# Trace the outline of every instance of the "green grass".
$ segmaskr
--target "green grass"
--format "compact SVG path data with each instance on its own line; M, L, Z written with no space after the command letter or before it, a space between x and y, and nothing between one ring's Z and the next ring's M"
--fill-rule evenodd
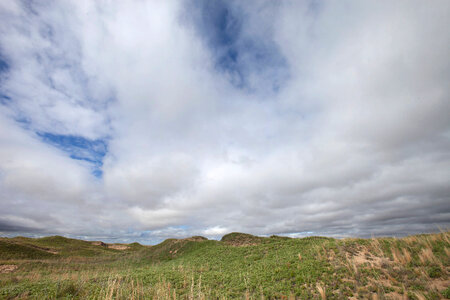
M51 237L39 239L16 238L12 239L0 239L0 265L18 265L17 269L11 272L0 274L0 299L201 299L349 299L366 299L377 295L378 299L387 299L407 295L411 298L439 299L448 295L449 250L449 233L415 236L402 239L385 238L377 239L347 239L341 240L317 237L294 239L274 236L267 238L238 233L232 233L224 236L220 242L197 237L183 240L170 239L149 248L136 243L130 244L128 250L116 250L83 241L58 237Z
M23 244L12 243L8 241L0 240L0 259L30 259L49 258L55 255L44 250Z

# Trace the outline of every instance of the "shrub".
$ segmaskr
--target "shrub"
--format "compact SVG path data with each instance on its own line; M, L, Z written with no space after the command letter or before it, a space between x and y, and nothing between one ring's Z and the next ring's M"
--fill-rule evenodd
M445 298L450 299L450 287L449 287L443 291L442 294Z
M442 271L441 267L435 265L428 268L427 272L429 277L432 278L438 278L442 276Z

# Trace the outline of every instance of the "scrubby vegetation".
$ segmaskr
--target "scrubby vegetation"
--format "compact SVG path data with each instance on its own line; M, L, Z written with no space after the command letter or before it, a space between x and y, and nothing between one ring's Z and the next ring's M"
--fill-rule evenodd
M412 236L404 238L348 239L338 240L329 238L313 237L298 239L274 236L265 238L239 233L226 234L221 241L214 241L199 237L184 239L169 239L156 246L143 246L137 243L126 245L110 245L57 237L37 239L21 238L0 238L0 299L233 299L238 298L255 299L449 299L450 233Z

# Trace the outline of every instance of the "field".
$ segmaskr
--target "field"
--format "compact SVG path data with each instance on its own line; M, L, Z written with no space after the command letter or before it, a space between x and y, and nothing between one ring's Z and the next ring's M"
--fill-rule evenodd
M224 236L221 241L207 240L201 236L181 240L169 239L156 246L143 246L139 244L115 245L70 239L58 236L34 239L20 237L12 238L0 238L0 299L320 299L450 299L450 232L443 232L438 234L420 235L403 238L339 239L312 237L297 239L275 236L263 238L241 233L232 233Z

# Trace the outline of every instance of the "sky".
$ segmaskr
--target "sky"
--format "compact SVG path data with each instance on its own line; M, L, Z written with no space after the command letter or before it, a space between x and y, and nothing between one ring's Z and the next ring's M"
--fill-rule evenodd
M32 236L61 235L92 240L153 244L168 238L180 238L199 235L214 239L233 231L262 235L353 237L400 236L449 229L450 222L450 0L259 1L158 0L150 1L29 1L0 1L0 236Z

